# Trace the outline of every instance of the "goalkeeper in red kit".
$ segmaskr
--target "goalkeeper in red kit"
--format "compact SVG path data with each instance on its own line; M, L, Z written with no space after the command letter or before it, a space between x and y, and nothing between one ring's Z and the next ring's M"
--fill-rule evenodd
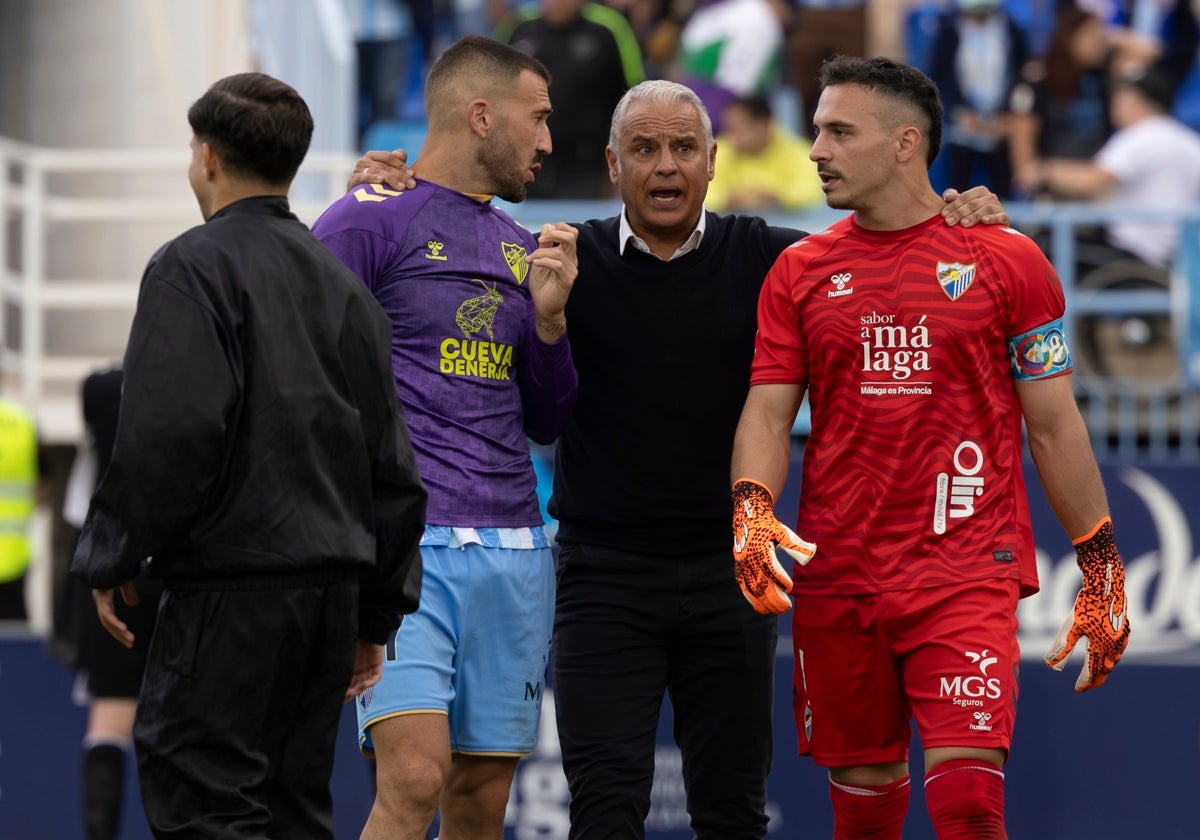
M927 807L939 840L1004 837L1004 768L1011 742L1018 687L1017 602L1038 589L1032 530L1021 466L1024 424L1035 466L1051 506L1075 546L1083 584L1073 610L1045 661L1060 670L1080 639L1088 639L1078 692L1103 684L1130 638L1123 570L1095 457L1073 394L1071 356L1063 337L1064 298L1059 278L1033 242L1007 227L945 227L927 174L940 146L942 107L934 84L917 70L885 59L837 57L824 63L813 153L829 206L854 214L783 252L762 287L750 391L737 429L732 466L735 560L741 590L759 613L784 613L794 597L795 709L801 751L829 770L836 840L900 838L909 798L908 753L914 719L923 745ZM794 532L775 520L772 503L786 479L792 421L807 392L813 429L804 453L799 509ZM788 571L780 547L797 563Z

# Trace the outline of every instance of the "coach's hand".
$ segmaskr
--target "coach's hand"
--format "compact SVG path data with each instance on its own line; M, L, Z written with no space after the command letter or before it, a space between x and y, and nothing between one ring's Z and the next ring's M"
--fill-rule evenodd
M347 187L348 191L359 185L368 184L384 184L399 192L415 189L417 185L412 169L407 162L407 152L401 148L391 152L371 150L367 152L356 163Z
M379 682L382 676L385 653L385 646L376 644L362 639L357 639L353 668L350 682L344 697L344 701L351 700Z
M757 612L762 614L783 613L790 609L792 580L777 558L776 547L780 547L800 565L808 564L815 552L817 546L804 540L776 519L773 511L774 499L769 489L753 479L739 479L732 487L734 552L737 580L744 595Z
M960 194L956 189L946 189L941 196L946 203L940 212L949 227L959 223L963 227L970 227L976 224L999 225L1007 226L1010 222L1010 217L1001 205L998 197L984 186L975 186Z
M1074 541L1078 564L1083 574L1083 587L1077 596L1072 614L1066 619L1044 661L1052 668L1061 671L1078 641L1086 636L1086 657L1081 674L1075 684L1076 691L1082 692L1102 684L1120 659L1129 642L1130 628L1127 599L1124 588L1124 568L1114 541L1111 519L1106 516L1089 534Z
M107 632L126 648L132 648L136 637L128 627L116 614L114 596L115 589L93 589L92 593L97 609L99 619ZM141 601L132 580L121 585L120 590L123 599L129 606L135 606Z

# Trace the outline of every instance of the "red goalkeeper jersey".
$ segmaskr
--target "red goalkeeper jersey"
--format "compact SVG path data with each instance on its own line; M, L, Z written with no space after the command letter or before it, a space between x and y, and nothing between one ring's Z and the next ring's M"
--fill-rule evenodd
M908 230L881 232L862 229L850 217L797 243L781 255L766 278L759 302L759 328L751 384L800 383L807 387L813 429L804 454L797 532L818 545L817 557L794 579L808 592L855 594L916 588L990 578L1019 578L1023 596L1037 591L1036 562L1022 467L1022 420L1013 380L1059 376L1072 368L1062 333L1064 299L1058 276L1035 244L1019 232L999 226L949 227L937 216Z

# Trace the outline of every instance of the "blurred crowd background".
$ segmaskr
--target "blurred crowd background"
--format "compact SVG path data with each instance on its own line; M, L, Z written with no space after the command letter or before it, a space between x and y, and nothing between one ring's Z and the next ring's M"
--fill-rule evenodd
M777 142L802 151L810 134L819 64L831 54L885 55L919 66L939 84L947 111L947 143L935 173L935 186L986 185L1006 200L1054 196L1034 175L1036 160L1049 156L1085 160L1096 154L1115 130L1109 111L1113 80L1152 68L1166 80L1159 95L1166 112L1193 131L1200 127L1200 70L1197 66L1197 19L1190 0L736 0L540 0L515 3L502 0L356 0L350 7L358 51L357 143L361 149L420 143L423 74L441 46L466 33L490 34L540 58L553 72L555 154L530 198L593 199L612 195L601 161L608 116L624 88L644 78L672 78L700 91L721 137L721 167L763 154ZM747 206L797 207L820 201L819 191L787 188L816 176L801 160L781 153L771 158L779 194L728 189L712 197L716 208Z

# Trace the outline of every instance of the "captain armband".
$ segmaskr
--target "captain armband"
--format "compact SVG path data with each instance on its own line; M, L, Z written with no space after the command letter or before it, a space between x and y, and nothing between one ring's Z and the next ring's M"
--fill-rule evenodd
M1014 379L1018 381L1029 381L1047 378L1069 371L1073 366L1071 355L1063 334L1063 319L1059 318L1037 328L1008 338L1007 343Z

